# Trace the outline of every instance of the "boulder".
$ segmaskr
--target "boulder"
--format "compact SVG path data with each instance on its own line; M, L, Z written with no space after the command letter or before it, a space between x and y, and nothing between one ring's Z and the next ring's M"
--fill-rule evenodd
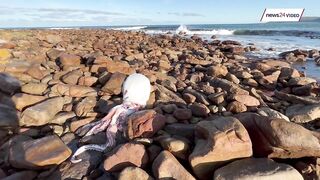
M96 96L97 96L97 90L91 87L77 85L61 84L57 84L52 87L51 86L51 91L52 95L61 96L79 97Z
M81 57L80 57L76 55L66 54L64 53L60 55L59 58L59 62L60 62L62 66L79 66L81 62Z
M217 65L215 66L211 66L207 68L207 70L206 74L213 77L224 77L228 74L228 70L226 66L221 65Z
M319 139L320 135L319 132L315 132L308 130L301 126L297 124L281 119L271 118L262 116L252 113L241 113L236 116L246 128L249 133L252 143L254 155L256 157L281 158L281 159L306 157L313 156L320 156L320 143Z
M28 94L41 95L45 94L44 93L47 89L48 85L43 83L35 83L29 82L31 83L26 84L21 87L21 91Z
M184 105L187 103L184 100L173 92L164 87L164 86L156 84L157 85L155 85L157 89L156 90L156 99L158 102L167 103L171 103L179 105Z
M308 105L298 104L296 104L291 106L286 109L286 114L290 119L292 121L296 123L306 123L317 119L320 118L320 104Z
M43 96L31 95L23 93L18 93L13 96L12 95L12 100L14 103L17 110L21 111L26 107L33 105L45 100L47 98Z
M12 166L16 168L34 169L43 168L50 165L58 165L67 159L71 155L72 151L55 135L50 135L52 136L47 136L39 139L26 141L21 143L16 144L10 148L9 155L9 161Z
M105 85L101 88L101 90L110 94L119 95L121 92L122 85L125 79L126 79L126 75L121 73L115 72L117 73L112 74L112 75Z
M61 112L55 115L55 116L52 120L51 119L49 123L52 124L54 124L63 125L67 120L72 118L76 116L76 114L75 113L71 111L72 112Z
M48 99L40 103L30 107L23 111L20 121L20 126L41 126L46 124L50 122L58 112L62 111L64 103L64 98L60 97L56 97L54 98Z
M231 99L235 100L242 103L247 106L259 106L260 104L259 100L256 98L252 96L248 95L243 95L235 94L237 95L233 95Z
M138 137L151 137L158 131L164 127L166 121L165 120L165 116L162 115L157 113L153 110L142 110L144 111L139 111L135 113L134 113L127 118L128 125L127 132L128 137L131 139Z
M291 86L301 86L317 82L315 79L307 77L295 77L297 78L292 78L288 81L288 85Z
M214 79L210 81L211 86L215 87L219 87L228 92L228 94L234 94L249 95L249 92L241 88L238 85L231 82L227 80L218 78L214 78Z
M62 40L61 36L52 34L48 34L50 35L46 35L44 38L44 40L51 44L56 44L62 41Z
M285 115L275 110L268 107L262 107L258 109L257 112L259 115L268 117L273 118L283 119L287 121L290 121L288 117Z
M166 125L164 129L167 132L172 135L175 135L183 137L187 139L192 139L194 138L194 134L195 124L188 124L178 123L174 123L172 124Z
M189 154L190 147L188 142L187 140L183 138L173 137L163 137L159 139L160 144L164 150L166 150L173 154L176 157L182 159L187 159L187 158Z
M248 133L242 124L236 118L230 117L222 117L216 119L212 121L202 121L198 123L195 129L196 143L195 147L189 157L189 161L194 172L199 179L207 179L213 175L214 170L231 161L232 160L240 158L249 157L252 155L252 146L250 138Z
M97 97L92 96L90 97L86 97L80 101L80 102L76 104L74 110L77 116L80 117L86 117L88 113L93 112L93 110L97 103L96 98Z
M296 104L318 104L320 103L320 99L316 97L306 96L298 96L291 94L286 93L278 91L275 91L274 96L275 94L275 97L281 100L287 101Z
M126 143L127 144L123 144L119 145L113 150L108 154L104 162L104 169L109 172L113 172L120 171L127 167L131 166L140 167L144 167L148 162L148 155L145 148L142 144Z
M247 107L242 103L237 101L232 101L234 102L229 103L227 107L227 111L229 111L233 113L239 113L247 111Z
M176 109L173 114L175 118L182 121L184 120L188 120L192 118L192 111L189 109L182 109L178 108L180 109Z
M205 117L210 113L210 111L207 106L203 105L205 104L198 103L194 103L190 105L189 108L191 109L192 113L194 116Z
M215 171L213 179L218 180L228 180L230 179L245 180L260 179L258 180L277 179L303 180L302 176L296 169L289 165L282 163L278 163L270 159L264 158L245 158L247 159L238 160L231 163Z
M206 95L193 89L185 89L183 93L188 93L194 95L196 98L196 102L197 102L201 103L205 105L209 105L210 104L208 99L207 99Z
M162 151L156 158L153 162L152 166L152 170L154 175L156 179L172 179L195 180L195 179L179 162L170 152L166 151Z
M15 107L11 107L5 104L0 104L0 128L11 128L15 129L15 128L19 127L19 115L14 108Z
M67 73L61 77L61 79L64 83L68 84L75 85L79 82L78 81L83 74L81 70L74 70L72 71Z
M128 167L124 169L123 169L119 175L118 180L153 180L153 178L146 172L142 169L137 167Z

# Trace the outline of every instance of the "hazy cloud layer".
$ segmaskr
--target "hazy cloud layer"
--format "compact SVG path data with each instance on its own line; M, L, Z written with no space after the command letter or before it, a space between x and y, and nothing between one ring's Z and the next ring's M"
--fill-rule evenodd
M169 15L182 16L197 17L204 17L204 15L197 13L186 12L182 13L176 12L170 12L168 13Z

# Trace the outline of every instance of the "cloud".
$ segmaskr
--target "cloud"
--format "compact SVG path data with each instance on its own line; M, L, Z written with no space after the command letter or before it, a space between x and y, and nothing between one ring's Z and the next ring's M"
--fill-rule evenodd
M176 12L169 12L168 15L183 16L184 17L188 16L189 17L204 17L204 15L198 13L186 12L182 13Z

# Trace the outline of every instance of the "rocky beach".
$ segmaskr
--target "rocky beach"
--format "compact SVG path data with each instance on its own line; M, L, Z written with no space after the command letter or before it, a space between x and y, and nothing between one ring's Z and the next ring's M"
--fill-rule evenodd
M258 50L254 44L248 46L233 40L221 40L213 36L211 40L205 40L196 35L189 37L173 34L149 34L137 31L125 31L94 29L32 29L34 30L0 30L0 179L9 180L23 179L28 180L91 179L149 180L156 179L199 180L214 179L220 180L235 179L282 179L299 180L306 179L315 180L320 178L320 90L319 79L307 77L305 73L294 68L294 64L312 58L314 64L320 65L319 49L308 50L298 49L281 53L279 59L274 57L259 59L248 58L244 53ZM136 72L143 74L149 78L152 86L148 103L144 109L127 117L127 128L123 133L125 138L118 141L116 147L106 153L88 151L80 155L81 162L74 164L70 162L70 157L81 146L87 144L104 144L107 140L104 132L83 138L85 132L80 127L103 118L111 108L122 103L121 87L127 76Z

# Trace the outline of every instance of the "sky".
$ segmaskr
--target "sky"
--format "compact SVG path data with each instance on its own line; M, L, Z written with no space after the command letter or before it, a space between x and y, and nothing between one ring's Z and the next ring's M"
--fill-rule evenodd
M227 24L258 23L265 8L305 8L304 16L320 16L319 5L320 7L320 0L236 0L232 1L224 0L11 0L0 4L0 27L57 27L80 26L104 26L127 25L148 25L171 24Z

